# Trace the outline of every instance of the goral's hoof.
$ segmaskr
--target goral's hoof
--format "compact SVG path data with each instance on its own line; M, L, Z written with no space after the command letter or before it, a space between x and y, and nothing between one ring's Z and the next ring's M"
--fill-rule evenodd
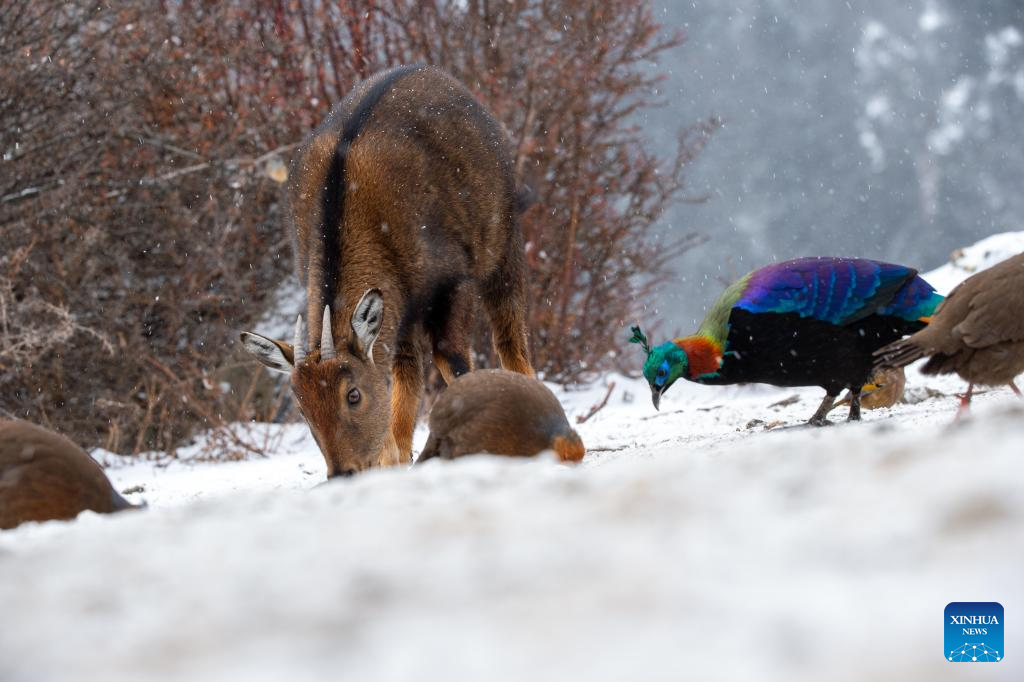
M813 418L807 421L807 425L817 427L832 426L833 422L830 421L826 418L822 417L823 418Z

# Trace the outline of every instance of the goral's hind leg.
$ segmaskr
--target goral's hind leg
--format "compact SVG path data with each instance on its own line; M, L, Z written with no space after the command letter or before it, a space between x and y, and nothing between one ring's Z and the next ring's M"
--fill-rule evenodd
M428 319L427 328L432 347L434 362L446 383L450 383L457 377L472 370L472 358L470 342L476 304L475 292L469 282L463 282L452 289L445 300L437 304Z
M817 410L808 422L809 425L818 426L822 426L830 424L827 418L828 413L832 408L838 394L828 391L825 397Z
M392 370L393 384L391 394L391 426L389 440L381 454L381 465L408 464L412 462L412 442L423 385L423 360L418 338L413 337L399 342L394 358Z
M524 260L521 247L513 247L497 272L484 282L481 293L483 303L491 322L493 342L503 368L530 376L535 375L529 358L527 334L527 302Z

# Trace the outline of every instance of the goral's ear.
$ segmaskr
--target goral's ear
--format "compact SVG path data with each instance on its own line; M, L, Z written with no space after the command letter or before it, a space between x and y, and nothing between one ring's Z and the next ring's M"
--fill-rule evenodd
M250 332L241 332L240 337L243 347L266 367L274 371L285 373L291 373L293 366L293 349L291 345Z
M372 352L374 344L381 330L384 314L384 299L380 289L374 288L366 291L357 304L352 316L351 323L353 334L353 344L360 353L368 360L373 361Z

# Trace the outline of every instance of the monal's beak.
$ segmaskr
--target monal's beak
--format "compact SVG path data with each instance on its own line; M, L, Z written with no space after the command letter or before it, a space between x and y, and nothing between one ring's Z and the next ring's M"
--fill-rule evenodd
M664 389L652 386L651 388L652 394L652 401L655 409L660 411L659 405L661 395Z

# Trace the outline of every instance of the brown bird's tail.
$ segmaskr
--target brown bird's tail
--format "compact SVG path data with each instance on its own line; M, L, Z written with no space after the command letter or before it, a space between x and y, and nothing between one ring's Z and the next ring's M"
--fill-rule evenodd
M927 355L927 350L916 343L912 337L896 341L877 350L873 354L875 358L873 372L877 372L886 368L902 368Z
M968 355L964 353L953 355L949 355L941 353L934 353L920 369L921 373L929 375L948 374L956 372L961 365L965 362L964 355Z

